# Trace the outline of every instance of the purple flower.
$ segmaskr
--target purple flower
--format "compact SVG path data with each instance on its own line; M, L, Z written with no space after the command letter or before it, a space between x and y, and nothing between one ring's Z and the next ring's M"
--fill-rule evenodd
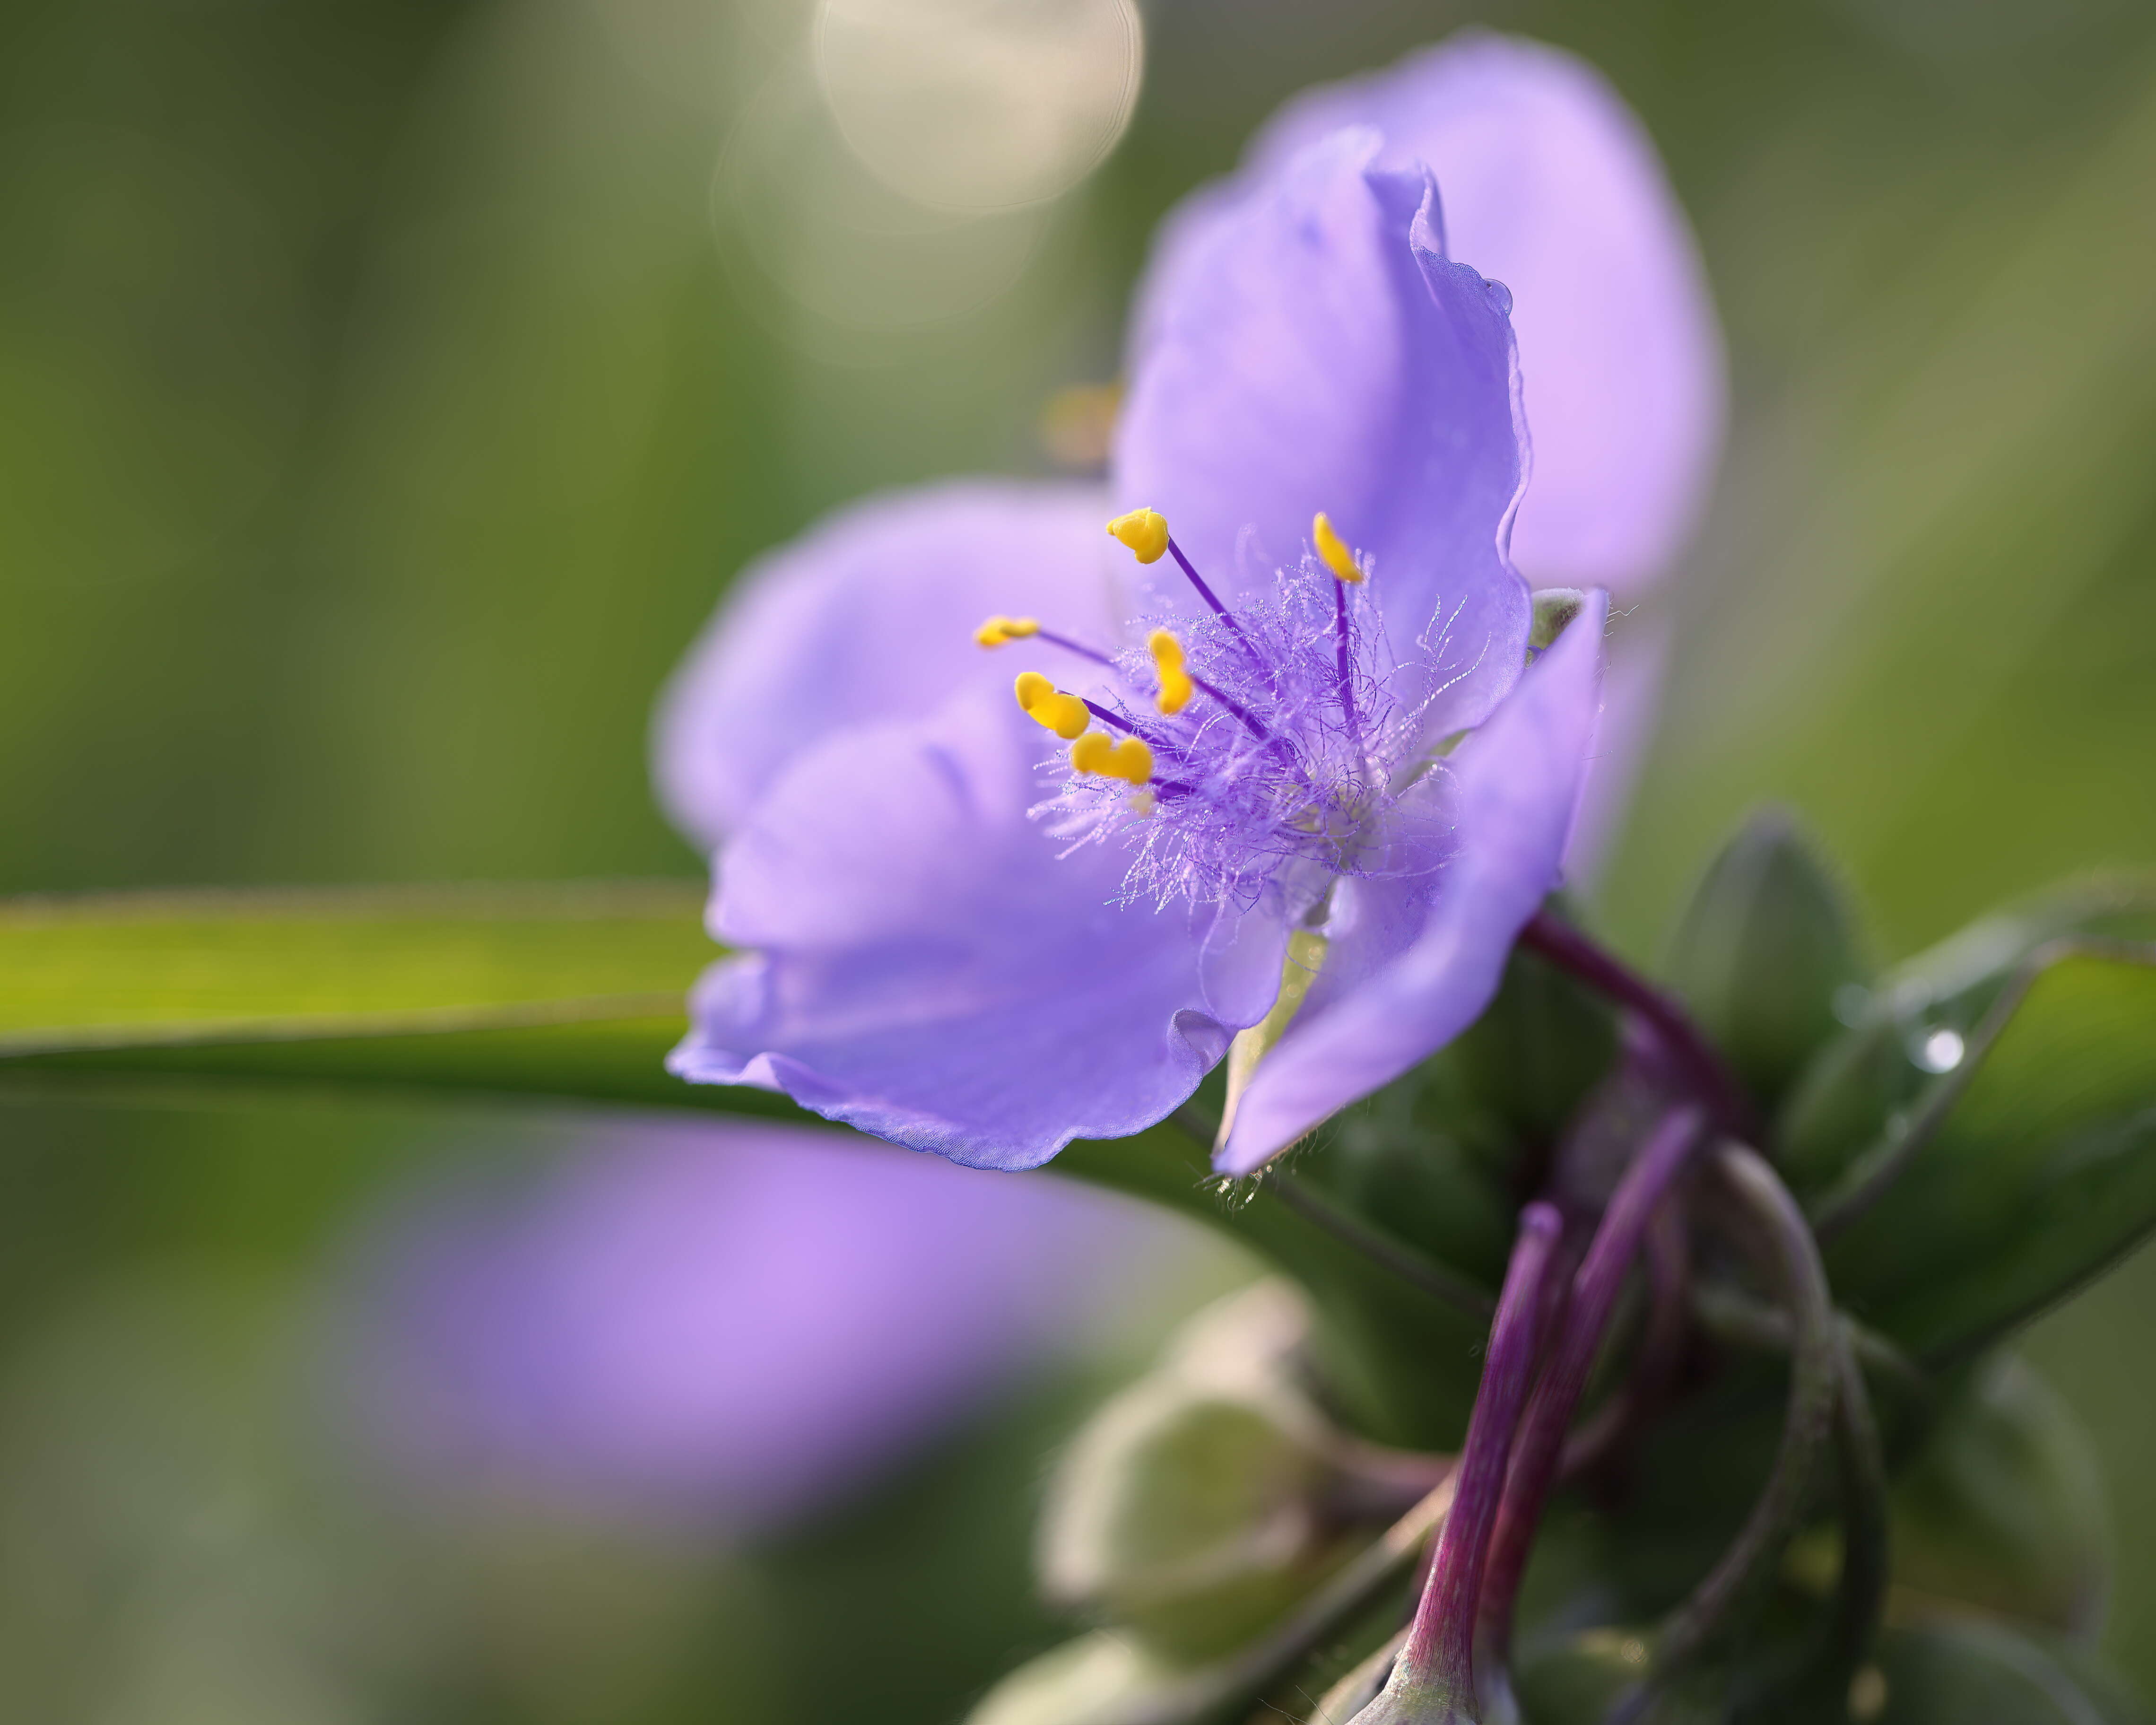
M1251 1026L1270 1050L1244 1079L1218 1165L1240 1173L1451 1039L1487 1004L1517 931L1556 882L1595 735L1604 605L1599 593L1530 665L1531 595L1507 552L1528 465L1511 292L1460 260L1427 157L1458 160L1456 198L1521 261L1552 353L1600 366L1596 424L1558 437L1562 495L1543 537L1548 568L1629 579L1668 552L1701 465L1697 439L1624 418L1678 416L1656 344L1700 311L1685 234L1630 117L1590 73L1551 51L1480 37L1291 107L1235 177L1171 218L1141 294L1108 488L960 485L861 505L755 570L675 680L659 726L661 791L685 829L720 850L711 923L741 953L702 979L673 1070L691 1080L777 1087L829 1117L976 1166L1033 1167L1075 1137L1120 1137L1160 1119ZM1606 213L1583 197L1656 218L1605 245ZM1711 334L1693 343L1693 395L1717 388Z
M352 1299L348 1362L368 1439L416 1481L435 1486L502 1482L639 1517L680 1518L733 1533L758 1533L799 1518L930 1439L1080 1329L1081 1291L1111 1261L1129 1273L1147 1239L1122 1206L1075 1189L1000 1181L816 1131L732 1124L627 1133L570 1156L537 1183L434 1187L406 1201L367 1243Z

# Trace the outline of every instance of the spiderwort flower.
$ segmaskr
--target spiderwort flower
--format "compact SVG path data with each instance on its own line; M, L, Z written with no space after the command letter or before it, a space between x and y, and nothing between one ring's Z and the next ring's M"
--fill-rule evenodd
M1594 736L1605 601L1593 593L1553 646L1532 655L1531 593L1507 554L1527 465L1512 294L1460 259L1418 137L1462 111L1492 141L1461 156L1465 200L1532 234L1565 231L1575 177L1519 168L1537 154L1506 134L1580 109L1586 187L1653 174L1630 130L1609 146L1607 90L1563 56L1480 39L1328 95L1324 125L1291 108L1240 174L1171 218L1141 298L1107 490L957 485L860 506L757 572L678 676L660 716L659 776L676 819L719 849L712 932L743 952L706 975L672 1070L693 1081L762 1084L865 1130L979 1166L1032 1167L1075 1137L1125 1135L1168 1112L1242 1032L1260 1025L1218 1163L1242 1173L1458 1034L1487 1004L1517 931L1556 880ZM1569 275L1539 264L1553 347L1625 346L1627 321L1595 305L1599 256L1575 254ZM1578 535L1573 568L1621 564ZM1490 78L1532 97L1477 105Z

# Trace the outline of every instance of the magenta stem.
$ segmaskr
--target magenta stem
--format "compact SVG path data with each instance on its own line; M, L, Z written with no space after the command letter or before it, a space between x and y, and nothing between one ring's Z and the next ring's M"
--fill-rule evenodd
M1512 1605L1546 1500L1557 1474L1567 1432L1628 1272L1652 1217L1702 1139L1703 1117L1698 1107L1686 1106L1665 1116L1634 1158L1613 1195L1575 1276L1565 1325L1526 1412L1505 1484L1481 1608L1484 1636L1495 1654L1502 1657L1509 1645Z
M1589 1421L1570 1431L1563 1444L1557 1476L1561 1482L1603 1462L1665 1394L1680 1368L1689 1327L1690 1267L1689 1240L1681 1204L1666 1202L1656 1207L1642 1241L1650 1295L1645 1332L1624 1384Z
M1635 1014L1651 1028L1666 1050L1711 1110L1717 1124L1739 1136L1756 1140L1758 1124L1751 1101L1718 1052L1677 1003L1576 928L1544 911L1538 911L1522 930L1518 942Z
M1491 1331L1483 1373L1457 1472L1456 1490L1409 1635L1395 1670L1394 1687L1425 1692L1438 1704L1472 1710L1474 1702L1473 1648L1476 1606L1490 1538L1504 1487L1507 1457L1534 1373L1547 1274L1563 1230L1556 1208L1539 1201L1525 1208Z

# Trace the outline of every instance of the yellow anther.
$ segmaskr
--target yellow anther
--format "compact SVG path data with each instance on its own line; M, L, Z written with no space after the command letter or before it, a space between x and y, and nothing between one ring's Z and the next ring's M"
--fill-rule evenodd
M1148 745L1133 736L1113 742L1104 732L1089 731L1074 741L1070 753L1070 764L1076 772L1122 779L1135 786L1143 786L1149 781L1152 770L1152 755Z
M1117 517L1106 525L1108 532L1132 552L1140 563L1147 565L1157 561L1167 552L1170 531L1164 517L1152 508L1140 508Z
M1133 814L1141 819L1148 819L1154 814L1157 805L1157 797L1151 789L1141 789L1133 793L1127 800L1127 805Z
M1037 671L1022 672L1014 681L1014 692L1019 706L1040 725L1067 740L1081 737L1090 721L1090 713L1082 700L1058 690L1049 678Z
M1312 542L1320 557L1337 579L1348 584L1359 584L1366 578L1352 551L1333 528L1326 514L1321 511L1314 516L1312 531Z
M983 648L994 648L1014 640L1031 637L1039 634L1040 626L1037 619L997 615L987 619L974 632L974 640Z
M1194 685L1185 668L1183 650L1178 640L1166 629L1155 629L1147 636L1147 646L1153 658L1160 687L1157 700L1158 710L1166 716L1179 712L1191 698Z

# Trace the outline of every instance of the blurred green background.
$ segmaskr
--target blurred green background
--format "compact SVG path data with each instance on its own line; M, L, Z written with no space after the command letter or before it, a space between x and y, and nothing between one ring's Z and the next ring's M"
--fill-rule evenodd
M15 0L0 29L0 892L171 885L694 874L699 864L653 811L643 761L651 695L742 561L860 491L955 470L1048 471L1040 414L1058 388L1107 377L1150 224L1289 91L1479 20L1568 44L1600 64L1647 120L1697 226L1729 336L1736 416L1717 504L1681 577L1647 603L1680 629L1659 744L1599 896L1615 937L1647 957L1710 850L1753 802L1792 802L1843 861L1892 958L2003 896L2095 863L2156 864L2156 13L2133 0L1576 0L1477 8L1367 0L1152 0L1139 105L1116 153L1066 197L983 219L896 214L847 163L807 71L809 0ZM941 1720L1050 1627L1026 1601L1024 1546L1040 1461L1119 1356L1045 1378L875 1497L757 1553L643 1537L526 1504L439 1526L356 1482L309 1389L311 1305L356 1220L414 1165L503 1154L514 1120L281 1099L244 1109L12 1100L0 1105L0 1714L52 1722ZM2090 1421L2109 1467L2119 1535L2112 1651L2156 1688L2156 1381L2140 1368L2156 1265L2144 1258L2038 1329L2030 1351Z

